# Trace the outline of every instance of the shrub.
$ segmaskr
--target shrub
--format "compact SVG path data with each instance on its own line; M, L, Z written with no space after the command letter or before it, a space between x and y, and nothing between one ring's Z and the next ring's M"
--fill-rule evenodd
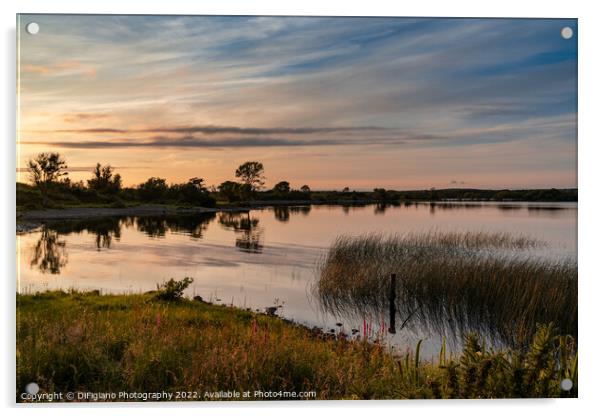
M186 277L183 279L178 281L173 279L173 278L166 282L161 285L157 285L157 292L156 297L161 300L172 301L176 301L182 299L184 290L193 282L193 278Z

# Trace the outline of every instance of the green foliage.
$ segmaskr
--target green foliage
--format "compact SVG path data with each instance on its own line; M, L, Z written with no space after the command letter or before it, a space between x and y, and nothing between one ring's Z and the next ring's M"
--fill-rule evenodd
M157 285L157 291L156 295L157 299L169 301L177 301L182 299L184 290L193 282L193 278L185 277L184 279L177 281L172 278L168 281L160 285Z
M45 292L33 295L17 295L17 391L21 392L26 384L36 380L42 392L74 391L196 391L201 385L203 391L235 390L294 391L315 390L319 399L495 398L528 397L577 397L576 343L571 337L559 337L551 325L541 326L526 350L488 350L478 337L468 336L461 354L446 357L446 362L426 361L419 356L420 347L402 356L392 355L386 347L359 339L327 336L273 317L186 299L168 303L157 300L154 295L101 295L97 292ZM558 385L569 374L574 386L569 392L562 392Z

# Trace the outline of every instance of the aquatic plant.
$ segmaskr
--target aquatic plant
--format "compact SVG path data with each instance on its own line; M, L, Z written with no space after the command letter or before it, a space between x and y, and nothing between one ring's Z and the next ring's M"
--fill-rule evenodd
M432 232L434 233L383 236L375 234L338 237L317 265L318 277L314 289L324 309L339 314L353 315L359 319L367 314L382 316L388 312L389 275L396 274L398 280L395 307L402 324L410 329L418 327L447 336L453 341L467 332L477 332L511 346L518 347L529 342L539 323L554 322L563 334L577 335L577 265L572 259L551 260L543 258L533 258L516 251L541 246L540 242L524 237L516 237L506 234Z

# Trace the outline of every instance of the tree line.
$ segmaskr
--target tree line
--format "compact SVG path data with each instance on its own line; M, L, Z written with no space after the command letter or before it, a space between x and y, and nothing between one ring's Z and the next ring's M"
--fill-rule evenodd
M216 186L208 186L202 177L194 177L183 183L168 184L165 178L153 177L133 187L124 187L121 176L111 165L98 163L91 172L91 177L85 181L72 182L68 176L68 166L63 156L58 153L41 153L27 162L27 169L30 181L37 192L42 207L47 207L62 203L78 202L87 203L110 203L116 206L124 205L130 201L191 204L196 206L215 207L217 198L230 202L248 201L256 198L265 185L265 170L263 164L257 161L248 161L240 165L234 173L236 181L227 180ZM275 198L308 199L311 191L308 185L304 185L298 190L292 189L288 181L280 181L270 190L262 192L264 196ZM17 193L21 192L24 199L36 196L20 186Z
M577 201L577 189L564 189L490 190L460 188L401 191L375 188L371 191L353 191L346 187L339 191L312 191L308 185L293 190L288 181L279 181L270 189L264 189L266 179L264 165L257 161L248 161L240 165L234 172L235 180L227 180L216 186L208 186L202 177L192 177L187 182L168 184L165 178L153 177L133 187L124 187L121 175L110 165L97 164L91 171L91 177L85 181L72 182L68 176L68 166L63 156L58 153L41 153L27 163L27 168L33 189L19 183L17 190L17 205L30 209L87 203L96 204L109 204L115 207L125 206L129 203L144 202L186 204L197 206L214 207L219 200L225 203L243 203L254 200L267 201L304 201L314 203L398 203L404 201L437 201L442 200L477 201Z

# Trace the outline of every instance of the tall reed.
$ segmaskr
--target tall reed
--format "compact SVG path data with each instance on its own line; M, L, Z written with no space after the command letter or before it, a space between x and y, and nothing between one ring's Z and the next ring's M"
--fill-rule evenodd
M474 331L514 347L524 345L532 338L538 323L554 323L562 333L577 337L577 266L573 259L553 260L525 255L524 250L544 246L541 242L523 237L516 237L506 234L430 232L425 234L340 236L318 263L318 278L314 288L324 309L341 314L384 314L388 307L389 275L395 273L398 277L396 311L408 328L421 327L453 338Z

